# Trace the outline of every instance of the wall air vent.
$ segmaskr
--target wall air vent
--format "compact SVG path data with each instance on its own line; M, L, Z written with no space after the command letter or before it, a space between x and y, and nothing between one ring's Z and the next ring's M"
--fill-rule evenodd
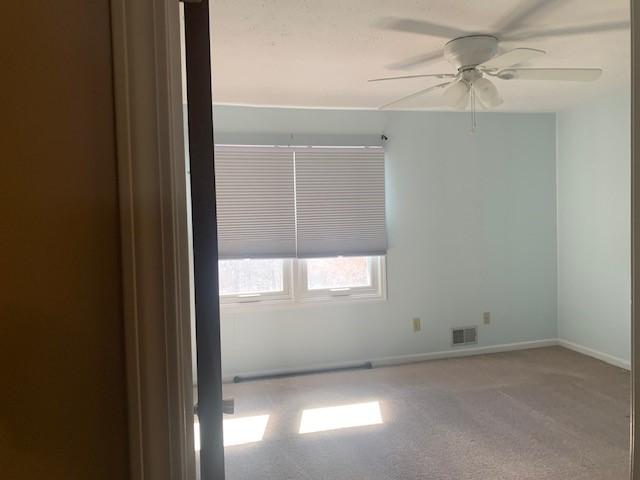
M466 345L477 344L477 327L473 326L474 327L452 328L452 346L459 346Z

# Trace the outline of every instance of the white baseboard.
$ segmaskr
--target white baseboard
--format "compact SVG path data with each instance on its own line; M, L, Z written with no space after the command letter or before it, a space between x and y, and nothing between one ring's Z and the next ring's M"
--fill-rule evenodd
M558 339L557 344L561 346L577 352L600 360L604 362L627 370L631 369L630 361L604 353L579 344L563 339Z
M547 339L512 343L481 347L461 347L454 349L443 351L418 354L403 355L362 360L358 361L348 361L335 363L310 365L303 368L295 369L266 370L260 371L241 372L229 374L223 374L223 383L231 383L236 375L249 377L299 373L311 370L344 368L361 366L366 362L371 362L374 367L406 364L438 359L461 357L526 349L546 347L558 345L558 339Z
M236 375L247 377L300 373L311 370L345 368L362 366L366 362L371 362L374 367L398 365L441 359L462 357L511 351L546 347L558 345L588 356L598 359L612 365L625 369L630 371L630 362L626 360L559 338L552 338L540 340L519 342L480 347L461 347L444 351L376 358L370 360L352 361L313 365L298 369L267 370L247 372L241 372L223 375L223 383L230 383Z
M372 360L373 366L385 366L396 365L440 359L461 357L503 352L544 347L559 345L556 338L548 339L510 343L481 347L461 347L454 349L444 351L419 354L395 356L380 358Z

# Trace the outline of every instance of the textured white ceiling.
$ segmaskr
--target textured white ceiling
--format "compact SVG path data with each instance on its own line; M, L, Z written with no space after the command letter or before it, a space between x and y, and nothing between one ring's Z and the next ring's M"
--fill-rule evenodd
M448 39L402 32L386 31L376 26L384 17L403 17L426 21L476 33L494 33L500 23L535 2L543 6L521 26L522 30L561 29L628 20L628 0L269 0L214 0L212 10L212 46L214 103L336 108L373 108L441 81L436 79L416 79L391 82L367 83L369 78L407 74L453 72L451 65L444 58L410 70L391 69L388 65L410 57L439 50ZM613 31L499 43L501 48L530 47L546 50L548 54L525 65L529 67L599 67L604 69L603 75L594 83L523 81L495 81L505 101L498 111L558 111L612 90L628 88L630 72L630 35L628 29ZM414 108L441 109L436 94L408 105Z

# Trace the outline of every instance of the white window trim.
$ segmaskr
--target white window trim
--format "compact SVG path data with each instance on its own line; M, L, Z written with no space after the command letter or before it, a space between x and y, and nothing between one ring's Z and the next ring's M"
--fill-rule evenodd
M308 288L307 264L307 260L298 260L297 279L294 286L297 288L296 297L299 302L338 301L361 299L377 299L382 298L385 291L383 285L385 257L383 256L374 257L369 257L369 269L371 281L371 286L362 287L317 289L312 290ZM372 258L376 258L378 261L371 261Z
M220 302L221 306L236 305L252 305L272 303L286 303L294 301L293 270L293 259L283 259L283 290L275 292L258 292L234 294L220 295Z
M347 290L335 289L310 290L306 288L306 261L298 259L292 259L284 262L284 276L287 286L284 292L258 294L230 295L221 296L221 310L260 310L274 307L279 308L283 307L290 308L316 306L320 303L327 305L334 304L356 303L387 300L386 261L386 256L378 256L378 261L371 264L371 275L373 287L354 287Z

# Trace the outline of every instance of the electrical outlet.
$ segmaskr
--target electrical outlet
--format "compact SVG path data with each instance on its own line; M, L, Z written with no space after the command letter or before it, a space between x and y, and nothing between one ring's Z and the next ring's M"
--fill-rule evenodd
M413 329L414 332L418 332L421 331L421 319L416 317L412 319L412 323Z
M483 315L483 323L486 325L490 324L491 320L491 316L490 312L484 312Z

